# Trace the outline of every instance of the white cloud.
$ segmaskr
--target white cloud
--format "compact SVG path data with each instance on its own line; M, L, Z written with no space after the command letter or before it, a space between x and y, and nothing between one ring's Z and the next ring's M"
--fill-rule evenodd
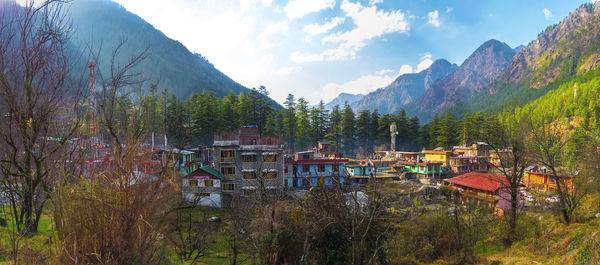
M433 25L434 27L438 27L441 25L439 19L439 14L438 10L434 10L434 11L428 13L428 22L426 23Z
M452 12L453 10L453 8L449 7L448 7L445 12L448 13Z
M323 61L324 55L322 54L316 54L304 53L297 51L296 51L291 54L290 59L294 62L299 63L314 62Z
M311 13L319 11L325 9L334 7L335 0L290 0L286 6L285 6L284 10L287 16L292 19L299 18Z
M241 13L244 13L249 11L254 10L259 3L263 5L261 6L268 7L271 5L271 4L273 0L239 0L240 10Z
M552 20L554 18L552 12L546 8L545 7L542 11L547 21L548 20Z
M312 35L327 33L328 32L332 29L343 23L346 19L342 17L334 17L334 18L324 24L321 25L317 24L310 24L305 26L302 30L302 31Z
M260 37L260 49L266 50L274 47L278 44L277 43L269 41L268 38L272 35L278 33L287 33L289 29L289 27L287 23L287 21L284 21L276 24L271 24L267 26L261 34Z
M416 71L417 73L422 71L430 67L433 63L432 56L430 53L426 53L425 55L421 57L421 60L417 66L417 70Z
M365 75L353 80L349 81L342 84L333 83L329 83L324 86L321 93L320 97L326 102L330 101L343 92L353 94L366 94L375 90L386 86L391 83L394 79L394 77L387 75Z
M413 68L409 65L402 65L398 74L398 76L399 76L404 74L413 73Z
M389 12L378 10L376 6L365 7L358 3L351 3L346 0L344 0L340 8L349 17L350 17L356 26L351 30L339 33L330 34L321 40L325 43L335 43L339 45L334 48L326 50L320 53L312 54L303 54L299 52L292 53L291 59L296 62L317 61L327 60L330 61L353 58L359 50L365 46L367 41L385 34L394 32L403 33L409 31L409 24L406 19L405 14L398 10Z
M371 5L375 5L381 3L383 3L383 0L370 0L369 3Z
M384 69L374 72L378 75L382 75L394 72L394 70L390 69Z
M280 68L274 72L275 74L280 75L288 75L292 73L297 72L303 69L299 66L287 66L285 67Z

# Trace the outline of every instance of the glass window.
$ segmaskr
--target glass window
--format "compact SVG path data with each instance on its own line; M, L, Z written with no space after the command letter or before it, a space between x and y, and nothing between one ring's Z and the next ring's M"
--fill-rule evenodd
M265 162L276 162L277 160L277 155L267 155L263 156L264 163Z
M256 172L244 172L244 179L256 179Z
M197 187L198 185L198 180L194 179L190 179L189 182L189 186L192 187Z
M302 171L305 172L310 172L310 166L308 165L302 165Z
M319 164L318 167L318 172L324 172L325 170L325 165L321 164Z
M336 164L332 165L332 171L334 172L338 172L339 168L338 169L338 165L334 165Z
M256 155L242 155L242 161L245 162L256 162Z
M264 172L263 176L265 177L263 178L272 179L278 178L277 177L277 172Z
M207 187L213 187L214 185L213 180L204 180L204 186Z
M227 184L223 184L223 190L226 191L234 191L234 184L230 183L225 183Z
M235 173L235 167L222 167L221 169L221 173L224 175L234 175Z

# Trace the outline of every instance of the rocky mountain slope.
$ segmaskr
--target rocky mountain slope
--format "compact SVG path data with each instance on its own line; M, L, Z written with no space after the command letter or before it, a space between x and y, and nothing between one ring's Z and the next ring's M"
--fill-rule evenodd
M422 96L412 102L406 107L407 113L419 116L420 119L427 121L437 112L443 112L446 108L451 108L471 97L473 93L478 91L491 80L497 77L508 65L515 54L514 50L505 43L495 40L489 40L484 43L473 52L461 65L455 72L435 82L430 89L425 92Z
M347 103L351 105L356 102L362 99L365 95L361 94L340 93L338 96L329 102L325 104L325 108L329 110L331 110L334 106L338 105L342 107Z
M583 75L593 69L597 69L600 64L600 4L590 4L583 5L558 24L550 26L516 55L514 57L500 76L480 90L468 103L453 110L458 114L483 110L493 112L497 112L507 108L512 108L523 105L558 87L562 84Z
M430 89L432 84L441 78L453 73L459 67L455 64L453 64L443 59L435 61L429 68L417 73L404 74L398 77L390 84L384 88L379 89L368 94L359 101L352 104L353 109L358 110L367 109L372 110L377 109L382 113L393 113L410 103Z

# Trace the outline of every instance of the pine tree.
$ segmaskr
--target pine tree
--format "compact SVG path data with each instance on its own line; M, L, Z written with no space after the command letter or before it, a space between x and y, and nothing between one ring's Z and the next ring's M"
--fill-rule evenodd
M310 123L308 109L308 103L302 98L300 98L297 105L296 110L297 108L296 117L297 124L296 139L296 144L300 149L304 149L310 147L311 143L311 136L310 138L311 132Z
M295 109L296 105L294 95L290 94L289 93L284 104L286 108L284 116L285 136L288 144L288 148L295 152L295 146L296 122L296 111Z
M369 138L371 139L370 144L367 149L371 151L372 152L374 148L373 147L380 144L377 137L378 136L379 122L380 117L377 109L375 109L371 114L370 123L371 121L370 127Z
M344 152L347 155L353 155L356 147L356 143L355 132L356 129L355 124L355 116L353 111L351 107L346 102L344 110L342 116L342 133Z
M370 125L371 127L371 119L370 121L371 116L369 110L363 110L358 113L357 121L356 119L357 135L358 143L359 147L363 149L366 152L372 152L369 148L371 144L370 134L371 130Z

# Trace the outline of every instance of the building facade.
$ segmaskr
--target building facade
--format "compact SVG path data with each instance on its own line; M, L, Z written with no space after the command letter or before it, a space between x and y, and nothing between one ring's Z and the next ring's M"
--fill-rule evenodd
M283 136L260 136L256 126L248 126L240 128L237 132L217 132L214 136L214 161L215 167L224 177L222 188L223 205L227 207L235 196L249 196L258 190L279 190L283 188L284 184L284 145Z

